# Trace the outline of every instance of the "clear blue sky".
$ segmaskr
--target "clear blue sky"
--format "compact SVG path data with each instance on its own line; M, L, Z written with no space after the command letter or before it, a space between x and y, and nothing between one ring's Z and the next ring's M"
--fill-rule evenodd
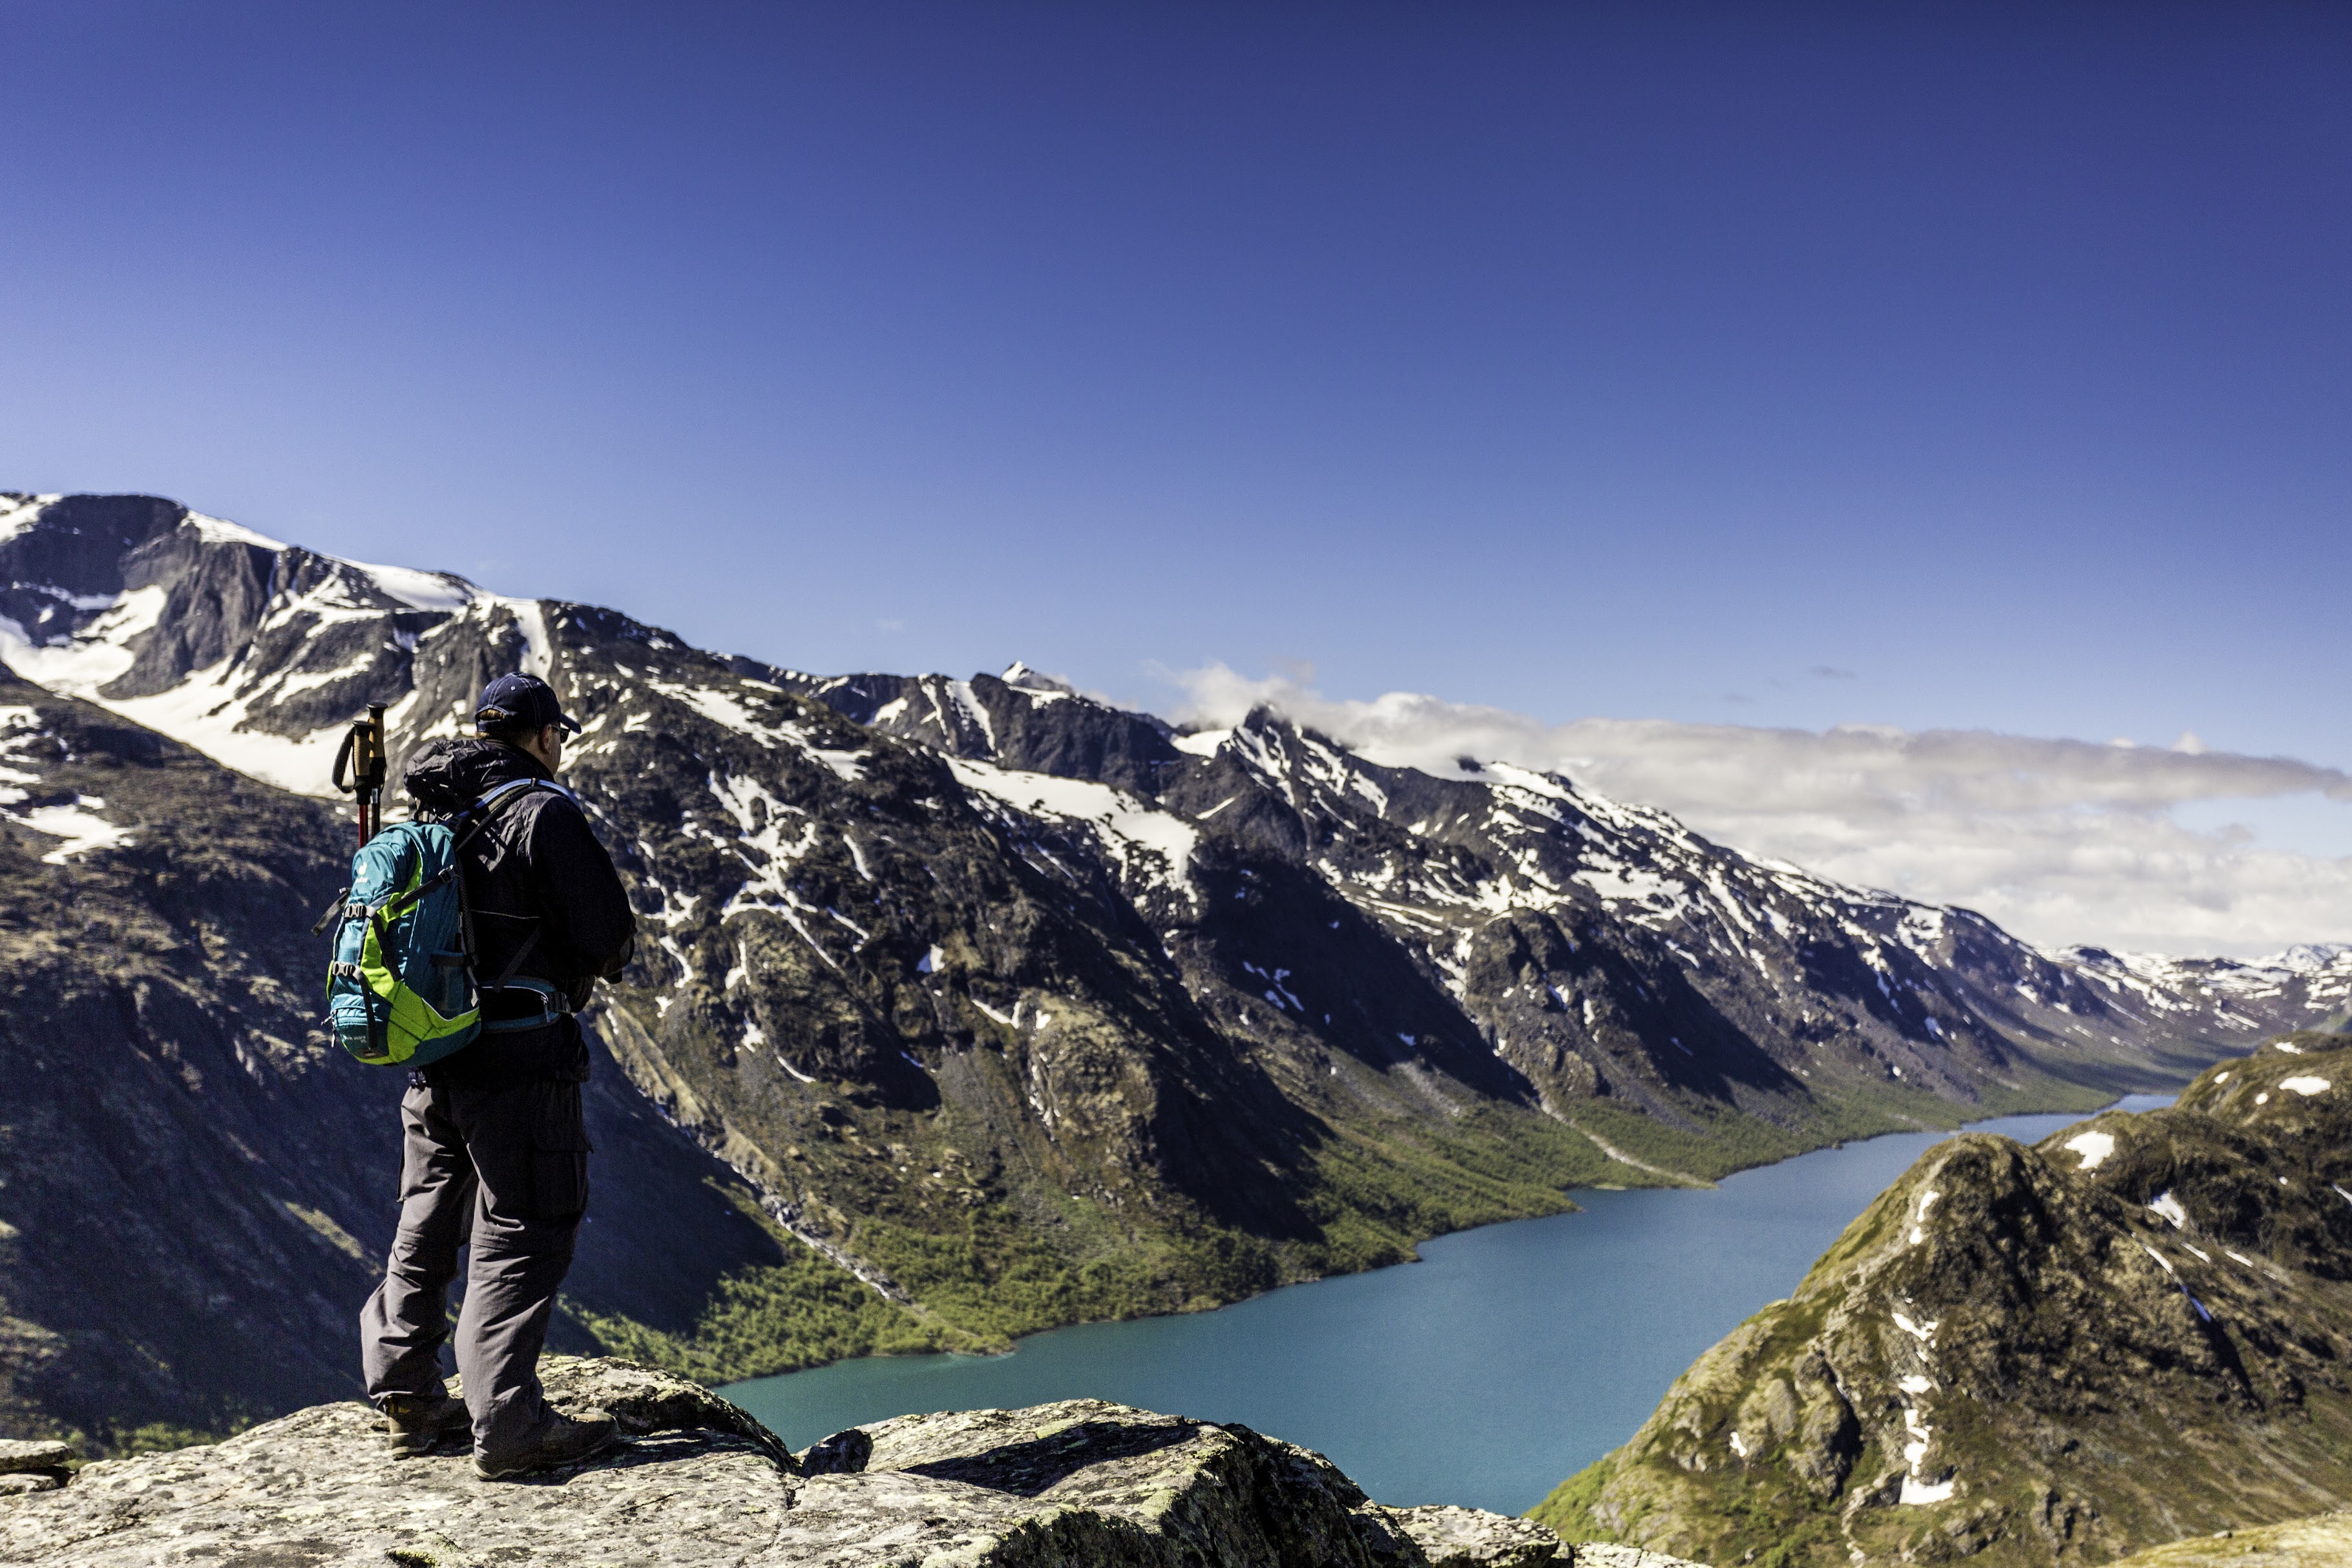
M2352 572L2352 6L2324 5L855 4L818 6L156 5L0 3L0 488L152 490L322 549L461 570L499 589L614 603L699 642L814 669L995 669L1016 655L1135 702L1169 704L1153 666L1311 664L1334 696L1407 687L1557 718L1605 715L1814 726L1860 721L2211 745L2352 766L2346 631Z

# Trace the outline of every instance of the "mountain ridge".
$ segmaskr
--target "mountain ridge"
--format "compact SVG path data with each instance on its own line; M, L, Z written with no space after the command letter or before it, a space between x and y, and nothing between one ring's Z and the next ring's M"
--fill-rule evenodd
M643 933L638 959L593 1015L620 1098L728 1171L731 1206L791 1256L721 1270L697 1314L644 1313L603 1285L569 1305L573 1348L623 1350L715 1380L880 1348L986 1347L1057 1322L1216 1304L1283 1281L1402 1260L1428 1234L1566 1207L1572 1186L1702 1179L1845 1137L2030 1109L2089 1109L2338 1007L2352 988L2352 951L2286 967L2043 955L1977 916L1842 887L1715 846L1667 816L1499 762L1456 779L1378 766L1266 709L1223 731L1187 732L1036 676L815 676L696 648L614 610L492 595L452 576L338 561L148 497L0 499L0 656L27 678L260 775L320 789L335 739L362 702L386 704L394 757L457 728L488 676L520 666L548 678L584 725L566 770L630 888ZM0 804L0 831L91 867L137 849L142 829L107 805L38 804L30 786ZM86 831L58 848L64 810Z

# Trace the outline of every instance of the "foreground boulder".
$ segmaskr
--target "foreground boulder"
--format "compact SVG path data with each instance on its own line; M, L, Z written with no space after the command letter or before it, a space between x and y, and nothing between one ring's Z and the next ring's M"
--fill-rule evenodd
M1383 1509L1318 1454L1250 1432L1096 1401L1071 1401L1028 1409L904 1416L839 1435L797 1458L749 1414L691 1383L622 1360L552 1360L544 1367L551 1398L568 1412L598 1406L615 1416L627 1440L597 1460L514 1482L481 1483L459 1448L418 1459L393 1459L372 1411L355 1402L311 1407L215 1445L87 1466L64 1488L0 1500L0 1563L119 1568L184 1563L460 1568L511 1563L874 1565L1134 1565L1235 1568L1570 1568L1580 1558L1548 1529L1460 1508ZM1587 1568L1675 1568L1602 1548Z
M2352 1503L2352 1052L2343 1036L2301 1034L2206 1071L2167 1111L2104 1113L2027 1148L1995 1135L1967 1134L1932 1147L1851 1227L1786 1301L1771 1303L1695 1363L1631 1442L1565 1484L1533 1514L1572 1538L1598 1534L1731 1563L1755 1558L1836 1568L1856 1562L2095 1564L2165 1543L2244 1530Z

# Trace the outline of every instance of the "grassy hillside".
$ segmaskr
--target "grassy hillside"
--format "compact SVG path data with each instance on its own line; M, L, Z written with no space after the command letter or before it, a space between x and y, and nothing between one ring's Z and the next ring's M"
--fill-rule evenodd
M2032 1565L2100 1562L2174 1539L2293 1518L2352 1499L2352 1051L2342 1035L2301 1033L2200 1075L2171 1110L2099 1115L2032 1147L1975 1134L1937 1145L1853 1223L1786 1301L1770 1303L1694 1364L1631 1441L1559 1487L1531 1515L1577 1540L1616 1540L1710 1562L1830 1568L1858 1560Z

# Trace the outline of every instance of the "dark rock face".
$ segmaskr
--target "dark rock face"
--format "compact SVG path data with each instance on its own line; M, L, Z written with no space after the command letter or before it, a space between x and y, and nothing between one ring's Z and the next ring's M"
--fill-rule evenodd
M553 1559L694 1564L823 1563L847 1568L939 1562L1029 1568L1344 1565L1348 1568L1570 1568L1576 1559L1548 1530L1463 1509L1384 1510L1317 1454L1252 1433L1088 1400L1024 1409L904 1417L861 1430L871 1457L862 1469L822 1470L795 1464L755 1420L708 1392L625 1362L551 1363L546 1383L560 1406L611 1410L631 1437L614 1453L520 1484L478 1482L460 1454L397 1460L385 1451L373 1413L352 1403L304 1410L218 1445L89 1466L66 1489L0 1502L0 1562L134 1568L190 1562L469 1563ZM1654 1558L1638 1568L1694 1568Z
M822 703L862 725L955 756L987 760L1007 768L1095 780L1149 795L1158 793L1163 781L1188 758L1171 742L1172 727L1147 715L1130 713L1079 696L1065 685L1016 665L1003 677L977 674L966 682L938 675L908 676L880 674L822 677L761 669L766 677Z
M382 1134L399 1088L340 1073L310 1025L309 915L333 892L331 852L341 836L325 807L252 783L158 736L0 674L0 706L16 716L8 763L30 798L11 809L36 821L82 829L80 840L10 825L0 832L0 1112L6 1184L0 1191L0 1280L9 1327L5 1401L16 1430L53 1430L42 1417L97 1432L124 1419L211 1427L349 1387L342 1344L373 1272L362 1248L386 1240L394 1181ZM72 843L111 841L111 848L70 854Z
M2104 1113L2028 1149L2002 1138L1969 1134L1937 1146L1858 1219L1788 1301L1771 1304L1695 1364L1631 1443L1565 1484L1534 1515L1572 1536L1593 1533L1727 1561L1778 1545L1796 1563L1978 1560L1996 1563L2095 1563L2168 1541L2293 1518L2352 1501L2352 1065L2346 1036L2301 1034L2199 1078L2168 1111Z
M89 1179L110 1217L226 1205L238 1218L120 1237L142 1259L217 1233L180 1271L171 1317L201 1323L213 1299L252 1303L251 1334L303 1346L263 1369L248 1355L134 1337L77 1403L45 1395L6 1421L223 1423L336 1392L354 1311L389 1223L387 1085L336 1059L312 1032L320 949L306 935L347 853L331 809L230 775L321 793L341 726L370 700L388 706L394 758L457 727L487 678L520 666L546 676L587 727L566 768L631 888L643 926L638 962L600 1004L596 1195L560 1343L637 1354L716 1381L879 1349L990 1346L1053 1323L1225 1301L1286 1281L1403 1260L1425 1235L1562 1207L1572 1185L1701 1179L1848 1135L2035 1106L2093 1106L2120 1090L2174 1081L2236 1042L2342 1007L2352 952L2317 951L2269 969L2042 956L1966 912L1930 909L1750 862L1651 812L1496 764L1450 779L1377 766L1266 711L1225 734L1184 735L1016 667L1001 677L810 676L698 651L612 610L500 598L449 576L334 560L147 497L15 498L0 507L0 654L44 688L28 748L68 709L89 737L38 764L0 809L19 864L14 931L47 968L3 1026L13 1051L88 1030L138 1057L162 1143L209 1150L184 1171L142 1145ZM29 1293L73 1247L63 1177L0 1289ZM20 1078L26 1128L94 1103L78 1075ZM285 1228L292 1202L316 1264L292 1290L275 1282L309 1252L240 1249L230 1235ZM21 1319L52 1336L80 1331L86 1296L60 1282ZM226 1083L310 1095L301 1113L215 1111ZM17 1132L0 1195L41 1190L41 1145ZM117 984L161 957L127 934L163 922L175 984ZM169 903L205 864L234 922ZM82 904L114 911L104 942L58 943ZM0 1365L60 1364L29 1329Z

